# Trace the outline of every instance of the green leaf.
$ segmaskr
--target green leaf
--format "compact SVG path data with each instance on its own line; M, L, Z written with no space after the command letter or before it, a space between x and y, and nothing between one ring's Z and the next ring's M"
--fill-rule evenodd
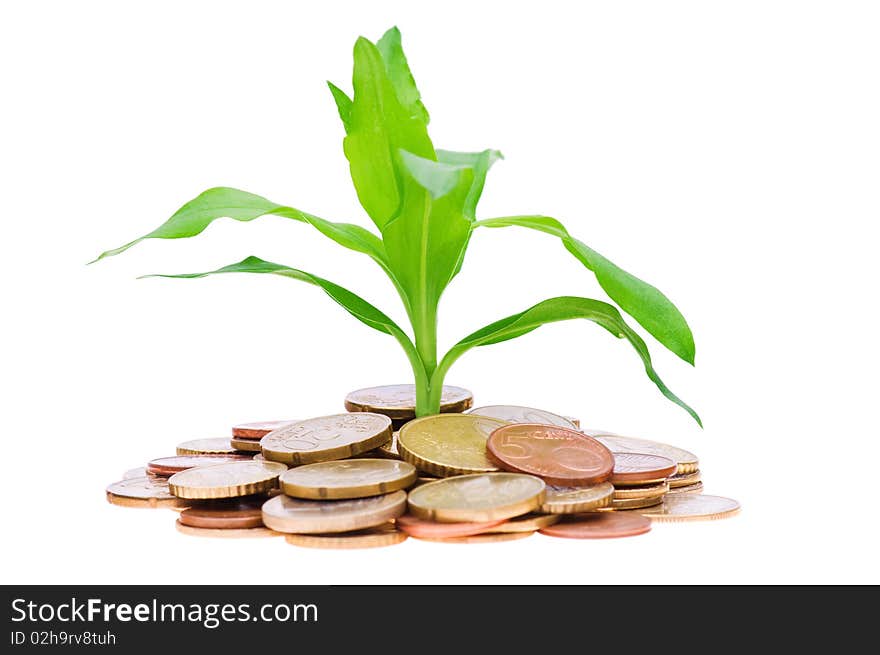
M482 193L488 171L496 161L503 159L503 155L498 150L485 150L481 152L461 152L442 150L437 149L436 153L438 161L444 163L456 166L467 166L473 169L473 180L467 197L464 203L463 212L465 216L471 220L475 220L476 208Z
M102 253L95 261L118 254L146 239L172 239L193 237L201 233L216 219L226 217L241 221L250 221L265 215L277 215L310 224L323 234L346 248L369 255L384 268L386 264L384 248L380 239L365 228L351 224L331 222L293 208L276 204L260 196L228 187L216 187L206 191L184 205L170 218L155 230L122 246Z
M684 317L674 304L658 289L622 269L600 254L569 234L565 227L558 220L545 216L514 216L477 221L474 226L496 227L519 226L541 231L558 237L570 253L595 274L600 285L610 298L668 349L690 364L694 364L695 350L693 335Z
M403 330L390 318L377 308L356 294L332 282L301 270L263 260L251 255L240 262L207 272L182 274L158 274L142 276L186 279L199 278L217 274L238 273L272 274L298 280L320 287L329 296L353 316L363 323L379 331L393 336L404 349L412 365L421 369L421 364L412 342Z
M664 396L687 411L702 428L702 423L696 412L668 389L654 370L648 349L641 337L626 324L618 310L608 303L580 297L558 297L543 301L526 310L495 322L467 336L450 349L441 362L434 375L441 382L452 363L471 348L500 342L518 337L548 323L576 319L585 319L594 322L620 338L626 338L642 359L646 373Z
M399 214L405 193L399 186L401 182L397 160L399 150L403 149L423 158L436 159L424 122L411 116L402 106L390 81L382 58L376 46L364 38L359 38L354 47L353 99L348 133L344 141L344 151L349 162L351 175L361 205L380 230Z
M350 130L351 120L352 100L338 87L329 81L327 83L336 104L339 116L347 133Z
M429 192L433 199L437 200L448 194L461 184L462 175L471 168L465 166L448 164L420 157L405 150L400 151L401 160L408 173L412 176L419 185Z
M411 116L416 118L425 124L429 124L429 113L421 101L421 97L402 48L400 30L396 27L391 27L376 44L385 65L389 77L401 104Z

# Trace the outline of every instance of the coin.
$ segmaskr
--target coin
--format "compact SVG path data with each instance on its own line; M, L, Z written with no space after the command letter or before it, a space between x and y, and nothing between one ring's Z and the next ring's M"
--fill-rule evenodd
M603 538L614 538L641 535L651 530L651 522L639 514L608 512L591 513L581 514L569 521L562 522L543 528L539 532L547 536L580 539Z
M398 449L403 459L425 472L440 477L498 471L497 467L488 458L486 451L486 440L493 430L507 424L498 419L466 414L443 414L418 418L402 426L398 436Z
M639 511L639 513L655 521L670 522L696 520L709 520L725 518L736 515L740 510L740 504L735 500L719 496L688 493L676 493L678 494L667 495L661 505Z
M302 500L283 495L276 496L263 504L263 524L279 532L305 534L347 532L377 526L401 515L406 509L406 491L396 491L389 494L364 498L340 500Z
M406 514L396 519L397 527L412 536L419 538L446 538L466 536L483 533L488 530L504 523L505 519L497 519L493 521L476 522L443 523L419 518L410 514Z
M331 415L294 422L271 432L259 441L265 459L292 464L305 464L340 459L361 454L385 443L392 438L391 421L387 416L373 413L360 413Z
M284 536L288 544L304 547L330 549L355 549L381 547L395 545L407 540L408 534L395 528L391 522L371 528L343 533L315 534L288 534Z
M554 485L547 485L545 502L540 507L541 513L558 514L570 514L589 511L610 505L615 488L608 481L596 485L585 487L566 487Z
M468 536L437 539L432 538L423 540L441 543L462 544L470 544L493 543L513 541L529 537L535 532L533 530L528 532L488 533Z
M615 488L613 495L614 500L638 498L652 498L661 497L669 492L669 485L665 480L663 482L645 485Z
M249 452L261 452L260 440L234 437L230 439L230 445L238 451Z
M480 522L511 518L538 509L545 498L545 483L538 477L514 473L487 473L452 477L426 484L413 489L409 494L408 503L410 513L420 518L444 522Z
M265 527L261 527L237 529L217 529L196 527L184 524L179 519L175 522L175 526L178 531L189 536L217 538L256 538L275 537L282 536L281 533L277 532Z
M229 438L208 438L206 439L198 439L185 442L178 445L176 451L177 455L216 454L233 454L238 452L231 444Z
M438 481L444 478L440 478L431 476L419 476L413 486L413 487L417 487L428 483Z
M146 470L149 474L163 477L167 477L186 469L221 464L250 459L249 455L188 455L159 458L151 461L147 465Z
M501 427L492 432L487 443L487 449L490 459L506 470L536 475L550 484L565 486L587 486L608 480L611 476L614 460L611 452L599 442L573 429L549 425L516 423Z
M372 412L385 415L395 421L406 420L415 418L416 393L415 386L411 384L398 384L365 388L350 392L345 399L345 408L350 412ZM461 412L469 408L473 401L473 395L469 390L454 386L444 385L441 391L440 408L440 413Z
M677 465L675 461L667 457L649 454L628 452L620 453L614 452L614 467L611 482L616 486L642 485L664 481L676 472Z
M523 423L553 425L578 431L578 426L571 419L543 410L534 408L512 405L492 405L469 409L467 413L496 418L511 423Z
M618 435L590 429L584 429L585 433L599 440L614 452L628 452L652 454L667 457L673 460L678 464L677 473L689 473L698 469L699 465L697 456L686 450L664 443L637 438Z
M233 426L231 430L232 436L242 439L260 439L267 434L272 431L295 421L293 418L286 420L280 420L245 423Z
M194 468L177 473L170 477L168 482L171 493L178 497L199 499L228 498L243 496L265 492L276 487L278 476L288 468L284 464L273 462L261 462L247 460L208 467Z
M517 517L506 521L495 527L489 529L485 531L486 534L509 533L513 533L526 532L530 533L558 522L562 516L558 514L528 514L521 517Z
M347 459L337 461L323 462L301 466L284 472L279 479L283 492L292 497L311 499L337 499L356 498L379 495L409 487L415 482L417 475L415 467L406 462L384 459Z
M610 508L604 508L602 509L623 510L640 509L659 505L663 502L664 494L659 496L636 498L612 499Z
M696 483L688 485L682 487L670 488L669 494L673 494L702 493L703 489L703 482L696 482Z
M392 439L372 450L364 454L365 457L377 457L396 460L401 460L397 445L398 437L398 431L394 431L392 435Z
M108 502L116 505L128 507L140 507L157 508L162 507L177 508L189 506L189 502L176 497L170 492L168 483L165 479L148 476L125 479L110 485L106 488L106 495Z
M213 529L245 529L263 526L261 508L266 499L262 497L248 497L246 498L238 498L232 501L210 501L192 506L180 513L179 520L181 524L193 527Z
M701 472L697 470L690 473L682 474L675 474L668 479L668 482L671 489L695 484L701 481Z
M138 468L130 469L123 474L122 479L125 480L129 479L134 478L146 477L148 475L147 471L145 467L140 467Z

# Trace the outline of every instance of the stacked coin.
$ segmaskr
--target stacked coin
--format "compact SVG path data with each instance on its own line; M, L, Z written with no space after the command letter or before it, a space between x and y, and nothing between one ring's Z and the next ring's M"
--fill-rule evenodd
M415 391L411 386L395 385L358 390L346 396L347 413L308 419L243 423L232 427L232 439L201 439L180 444L175 457L161 457L130 471L107 489L108 502L122 506L171 508L180 512L176 525L179 532L196 536L251 537L284 536L289 544L317 548L366 548L397 544L410 537L444 543L490 543L517 540L536 533L570 540L633 536L649 532L652 522L718 519L736 514L740 505L729 498L703 495L698 459L693 453L667 444L590 429L581 430L577 421L546 410L510 405L493 405L469 409L473 396L462 388L444 387L442 414L415 418Z

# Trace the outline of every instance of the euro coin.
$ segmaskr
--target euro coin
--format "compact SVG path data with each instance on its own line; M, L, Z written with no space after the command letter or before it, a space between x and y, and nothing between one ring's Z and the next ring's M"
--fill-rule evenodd
M443 523L419 518L413 515L406 514L396 519L395 523L399 529L416 538L437 539L468 536L483 533L490 529L500 525L506 521L502 519L497 519L493 521L481 522L471 522Z
M420 470L437 477L498 471L498 467L487 458L486 441L493 430L506 424L498 419L466 414L441 414L416 419L404 425L398 433L398 449L402 457Z
M230 498L266 492L277 487L277 477L288 468L284 464L273 462L261 462L249 460L207 467L189 469L175 474L169 478L168 482L171 493L182 498L203 499Z
M677 462L667 457L650 454L629 452L621 453L614 452L614 467L610 482L617 487L623 486L642 485L664 481L676 472Z
M266 497L248 497L231 500L206 501L190 507L181 512L179 519L181 524L199 528L214 529L243 529L263 527L261 509Z
M178 508L189 506L189 502L174 496L171 492L166 479L150 476L126 479L109 485L106 489L106 498L111 504L128 507L161 508L159 507Z
M528 514L523 516L509 519L498 525L485 531L486 534L507 533L516 533L525 532L532 533L540 529L556 523L561 519L561 515L557 514Z
M477 544L496 543L514 541L529 537L535 533L532 530L527 532L489 533L460 537L436 539L424 539L422 540L441 543L460 544Z
M669 485L671 489L695 484L701 481L701 472L697 470L690 473L682 474L678 473L670 477L668 480Z
M545 410L515 405L492 405L472 408L466 413L496 418L511 423L529 423L559 426L578 431L578 426L571 420L565 417Z
M340 414L309 419L289 424L266 435L259 442L264 457L269 460L296 465L335 460L355 456L380 446L392 438L391 421L388 417L379 414L363 412L350 414Z
M406 492L396 491L389 494L364 498L340 500L306 500L280 495L268 500L262 507L263 521L265 525L280 532L302 534L312 534L346 532L368 528L380 525L403 514L406 509Z
M545 500L540 508L541 513L556 514L571 514L590 511L610 505L615 488L607 481L599 484L586 487L568 487L553 485L547 485Z
M571 520L557 523L541 529L540 533L548 536L555 537L579 539L616 538L640 535L650 531L652 522L640 514L609 512L597 512L579 515Z
M178 519L175 524L176 529L180 532L189 536L216 538L236 539L241 538L261 538L282 536L281 534L265 527L226 529L218 529L194 527L183 523Z
M415 467L406 462L384 459L349 459L304 465L288 470L281 475L279 480L283 491L290 496L307 499L339 499L356 498L379 495L410 487L415 482L417 475Z
M610 509L617 510L626 510L646 508L660 505L663 501L664 495L659 496L636 498L612 499Z
M322 534L288 534L284 536L288 544L303 547L329 549L358 549L384 547L399 544L406 540L408 536L405 532L396 529L393 522L374 527L350 532Z
M231 427L232 436L242 439L260 439L267 434L272 431L295 421L293 418L286 420L264 421L258 422L244 423Z
M178 472L192 468L222 464L250 459L248 455L182 455L154 459L147 464L146 470L148 474L163 477L168 477Z
M177 455L219 454L234 454L238 452L231 444L229 438L208 438L206 439L198 439L185 442L178 445L176 451Z
M415 384L399 384L365 388L350 392L345 399L345 408L350 412L371 412L385 415L397 422L415 418L416 398ZM462 412L470 407L473 401L473 395L469 390L445 384L441 390L440 407L440 413L455 413Z
M488 473L451 477L414 488L409 494L408 503L410 513L420 518L443 522L480 522L511 518L536 510L541 506L545 496L545 483L538 477L515 473Z
M616 500L642 498L655 498L664 496L669 490L669 485L665 480L663 482L639 486L635 486L615 488L612 499Z
M667 522L722 519L736 515L740 510L740 504L735 500L720 496L686 493L669 494L664 498L663 503L655 507L645 509L638 512L654 521Z
M402 459L397 448L398 432L394 430L391 440L368 452L364 453L363 457L376 457L388 459L398 460Z
M703 482L697 482L692 484L680 487L670 488L668 494L696 493L697 494L702 493L703 489Z
M261 452L261 446L259 440L234 437L229 440L232 447L239 451L247 453Z
M628 452L652 454L670 458L677 463L677 473L681 474L695 471L700 467L697 456L686 450L667 444L650 440L605 433L587 428L584 432L602 442L613 452Z

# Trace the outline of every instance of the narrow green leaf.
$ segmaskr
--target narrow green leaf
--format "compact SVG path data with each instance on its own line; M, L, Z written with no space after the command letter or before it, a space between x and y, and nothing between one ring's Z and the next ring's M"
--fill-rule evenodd
M489 170L495 162L503 158L502 152L495 150L485 150L481 152L462 152L443 150L437 150L436 154L439 162L457 166L467 166L473 169L474 173L471 187L464 203L463 212L465 216L471 220L475 220L476 208L482 193L487 175Z
M620 338L625 338L639 354L647 375L664 396L687 411L701 427L701 420L695 411L673 393L662 381L654 370L647 346L640 336L625 323L618 310L608 303L580 297L558 297L543 301L526 310L495 322L467 336L450 349L441 362L434 375L442 380L452 363L471 348L500 342L521 336L547 323L576 319L584 319L594 322Z
M674 304L658 289L622 269L600 254L569 234L565 227L558 220L545 216L514 216L477 221L474 226L496 227L519 226L547 233L560 238L568 251L595 274L600 285L610 298L668 349L690 364L694 363L695 347L692 333L684 317Z
M415 370L422 368L412 342L403 330L390 318L380 310L356 294L332 282L301 270L263 260L254 256L250 256L240 262L209 272L167 275L163 274L148 275L143 277L157 277L187 279L200 278L212 275L228 273L241 273L272 274L298 280L320 287L329 296L353 316L363 323L379 331L393 336L403 348Z
M400 154L402 163L411 176L436 200L448 194L461 184L462 175L471 168L467 166L447 164L417 156L405 150L401 150Z
M369 255L385 269L386 263L384 248L380 239L368 230L358 225L331 222L293 208L276 204L263 197L243 191L227 187L216 187L206 191L184 205L170 218L155 230L122 246L102 253L95 261L118 254L146 239L160 238L165 239L190 238L201 233L216 219L226 217L241 221L250 221L265 215L277 215L310 224L323 234L346 248Z
M421 100L421 97L410 69L402 47L400 30L395 26L388 30L376 44L384 62L388 75L400 102L410 115L427 125L430 119L428 112Z
M339 116L347 133L350 129L351 119L352 101L345 92L331 82L326 81L336 104Z

